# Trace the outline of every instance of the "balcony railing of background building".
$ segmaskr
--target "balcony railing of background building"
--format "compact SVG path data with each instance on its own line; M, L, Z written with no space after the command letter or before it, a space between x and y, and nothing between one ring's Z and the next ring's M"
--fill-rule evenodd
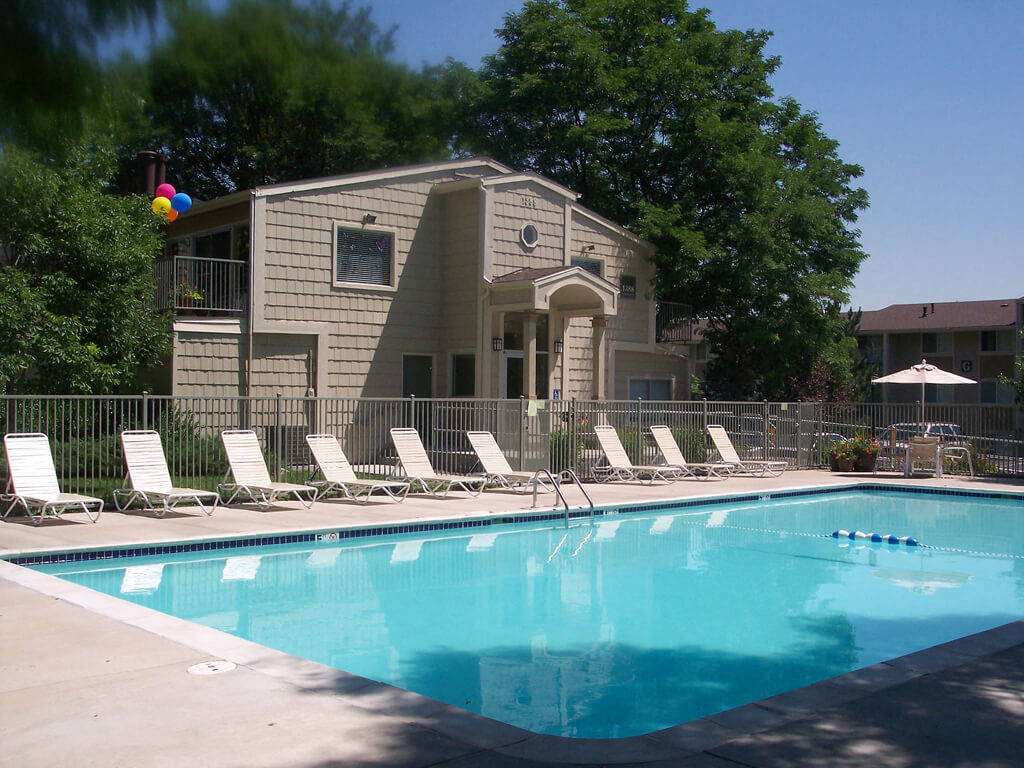
M687 344L693 342L693 329L692 306L673 302L657 301L655 312L655 343L666 343Z
M245 313L248 303L248 264L244 261L183 256L172 256L158 260L155 264L156 289L155 304L157 310L173 309L179 315L196 314L235 315Z

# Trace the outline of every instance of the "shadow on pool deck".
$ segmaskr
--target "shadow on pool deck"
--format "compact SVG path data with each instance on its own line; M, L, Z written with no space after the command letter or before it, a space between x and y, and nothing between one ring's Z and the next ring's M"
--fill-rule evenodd
M663 731L619 740L572 740L534 734L423 697L307 662L31 571L0 562L0 765L153 766L297 766L308 768L343 766L538 766L547 765L690 766L694 768L801 766L908 768L922 766L1020 767L1024 762L1024 624L1020 621ZM379 506L353 512L338 506L308 514L293 509L256 515L221 510L212 518L153 519L114 514L95 525L27 527L0 523L0 546L11 549L67 548L153 540L155 531L165 540L331 524L359 515L359 522L435 518L445 509L468 515L475 507L456 501L455 505ZM849 481L819 472L775 480L734 479L723 483L688 483L677 494L747 492ZM236 670L206 677L187 673L188 668L213 658L236 661ZM950 480L941 483L914 481L915 485L1020 491L1021 485ZM670 490L606 492L603 499L668 497ZM495 508L530 502L486 502Z

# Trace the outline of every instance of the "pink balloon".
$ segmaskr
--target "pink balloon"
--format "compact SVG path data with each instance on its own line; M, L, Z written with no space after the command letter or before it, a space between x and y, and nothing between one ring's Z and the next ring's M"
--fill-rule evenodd
M171 185L167 183L163 183L156 188L155 193L155 197L163 197L169 200L176 194L175 188Z

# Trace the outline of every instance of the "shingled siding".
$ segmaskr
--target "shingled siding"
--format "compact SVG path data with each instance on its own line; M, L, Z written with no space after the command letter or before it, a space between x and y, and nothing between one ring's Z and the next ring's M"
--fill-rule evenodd
M577 213L573 217L573 246L575 253L603 261L603 279L620 289L623 274L636 278L636 297L632 298L619 297L617 315L608 321L608 342L653 343L650 321L655 308L653 301L650 297L654 268L639 245L626 237L618 235L589 218ZM584 252L583 248L591 246L592 250Z
M634 379L669 379L672 383L672 400L689 399L689 382L684 380L686 369L685 361L678 357L664 353L639 353L619 350L615 354L615 362L613 399L626 400L629 396L629 380Z
M590 318L571 318L566 330L563 362L567 367L566 374L568 381L563 398L591 398L594 392L592 368L593 356L593 349L592 345L593 331Z
M482 271L480 219L481 191L474 189L444 195L442 199L443 216L442 305L447 354L444 360L436 363L437 394L443 396L451 394L451 354L478 354L477 339L481 322L479 292Z
M254 338L253 381L252 395L258 397L272 397L281 394L286 397L306 397L313 382L311 366L314 358L313 338L309 336L287 335L267 335L259 334Z
M442 295L443 197L430 194L434 183L452 180L451 172L402 178L386 184L376 183L267 199L264 283L264 319L328 323L330 328L328 369L329 395L346 397L402 395L402 353L434 354L436 366L444 345L444 308L437 298ZM334 228L340 223L359 227L365 213L376 215L376 223L366 225L366 230L392 233L395 258L393 268L396 288L372 286L333 286Z
M540 268L564 265L565 198L537 183L524 182L520 184L503 185L493 190L493 215L492 276L498 277L523 268ZM521 233L522 227L528 224L535 225L539 237L537 245L531 249L522 242Z
M174 341L174 352L173 395L180 397L238 396L244 393L242 374L246 353L246 338L241 335L219 335L185 332L177 332Z

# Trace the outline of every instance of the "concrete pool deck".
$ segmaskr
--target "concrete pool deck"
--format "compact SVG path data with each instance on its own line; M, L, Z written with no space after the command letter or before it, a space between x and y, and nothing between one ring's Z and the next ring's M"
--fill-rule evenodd
M1024 620L693 722L643 736L612 740L572 740L530 733L436 701L308 662L8 563L0 561L0 765L153 766L528 766L533 765L714 766L1019 766L1024 764ZM532 497L489 492L474 500L461 493L445 500L411 497L402 505L320 502L308 511L289 501L262 512L255 507L219 508L211 518L184 512L160 519L144 513L105 512L94 526L77 514L33 528L23 517L0 522L0 557L46 552L478 517L528 510ZM1024 492L1024 483L951 478L910 480L798 470L776 478L733 478L719 482L683 481L664 486L617 484L587 486L598 506L868 482L987 491ZM190 674L222 659L238 666L222 674ZM583 500L577 488L566 493L574 506Z

